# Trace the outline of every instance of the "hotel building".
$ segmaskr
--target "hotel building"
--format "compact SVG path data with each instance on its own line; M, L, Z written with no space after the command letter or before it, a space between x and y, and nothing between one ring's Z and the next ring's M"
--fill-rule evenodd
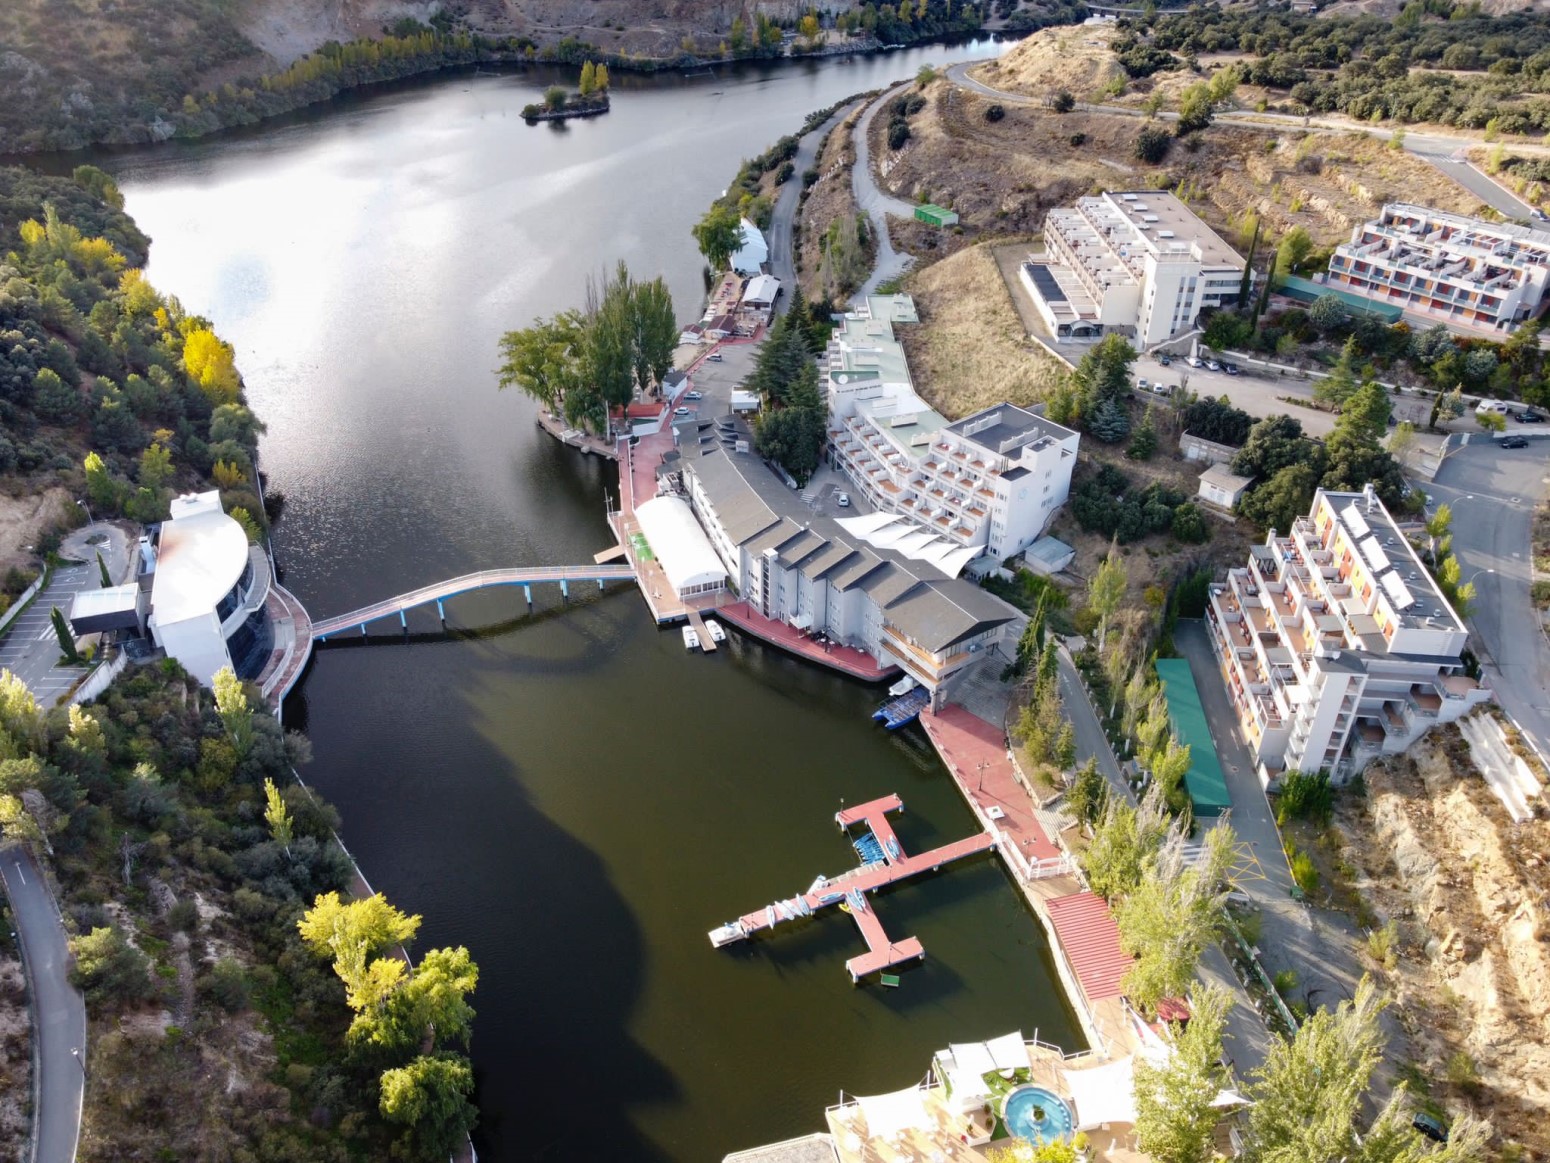
M1345 780L1376 756L1404 752L1431 726L1456 720L1493 697L1490 690L1464 672L1465 628L1370 485L1363 493L1317 491L1309 516L1298 518L1286 535L1272 529L1264 545L1253 547L1248 566L1229 570L1225 583L1211 586L1206 622L1243 736L1267 784L1285 772L1329 770L1337 781Z
M1521 321L1537 313L1550 283L1550 231L1509 223L1493 223L1403 203L1385 205L1379 218L1354 228L1350 242L1338 247L1330 262L1326 285L1430 320L1469 329L1508 332Z
M968 562L981 558L999 563L1025 549L1044 533L1057 509L1067 500L1080 436L1032 410L1004 403L949 423L914 392L902 347L892 333L894 322L915 323L914 305L906 295L871 297L862 310L846 316L833 335L824 359L824 383L829 409L828 442L830 463L843 471L875 511L896 516L891 528L899 545L955 577Z
M1019 274L1042 318L1055 338L1099 336L1113 331L1133 337L1141 348L1148 348L1192 327L1201 311L1237 300L1246 262L1175 195L1161 191L1108 192L1078 199L1074 207L1051 209L1044 227L1045 255L1030 257Z

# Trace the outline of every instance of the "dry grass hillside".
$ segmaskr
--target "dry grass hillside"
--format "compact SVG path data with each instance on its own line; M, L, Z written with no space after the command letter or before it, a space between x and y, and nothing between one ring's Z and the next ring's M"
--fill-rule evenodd
M907 289L914 297L922 321L919 327L901 327L896 331L905 346L914 382L928 402L953 419L1003 400L1024 405L1042 400L1064 371L1054 359L1028 341L989 247L972 247L921 270L908 280Z
M1538 1160L1550 1155L1550 928L1543 912L1550 893L1550 822L1541 803L1538 817L1515 825L1476 773L1458 729L1452 726L1432 733L1406 755L1369 766L1365 775L1366 797L1340 797L1336 814L1337 864L1378 917L1398 924L1397 955L1385 975L1414 1051L1417 1081L1447 1110L1473 1109L1492 1119L1502 1137L1519 1142Z
M970 74L987 86L1003 91L1047 99L1064 89L1080 100L1096 100L1117 80L1123 80L1126 75L1108 47L1116 32L1111 28L1092 26L1066 26L1043 30L1019 42L1001 57L970 70Z
M855 113L833 129L825 140L814 167L819 177L806 193L800 210L796 262L800 286L811 302L829 298L835 292L822 271L823 244L830 227L841 218L853 218L857 211L852 184L855 155L852 131L863 110L859 107Z

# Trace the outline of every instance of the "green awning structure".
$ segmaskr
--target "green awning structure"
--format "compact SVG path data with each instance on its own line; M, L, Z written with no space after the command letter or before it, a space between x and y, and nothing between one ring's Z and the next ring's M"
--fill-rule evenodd
M1401 320L1403 311L1401 307L1376 301L1340 288L1330 286L1297 276L1287 275L1278 279L1275 289L1278 293L1304 303L1310 303L1325 295L1334 295L1350 310L1357 313L1372 315L1391 325Z
M1190 747L1190 766L1185 775L1185 784L1196 817L1215 817L1232 807L1221 766L1207 723L1200 697L1187 659L1158 659L1155 666L1163 684L1170 719L1177 739Z

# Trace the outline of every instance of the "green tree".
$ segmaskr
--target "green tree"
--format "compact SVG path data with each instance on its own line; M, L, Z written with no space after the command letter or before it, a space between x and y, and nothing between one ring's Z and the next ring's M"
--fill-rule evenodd
M70 946L73 962L71 981L85 993L88 1001L99 1004L124 1005L142 1000L150 994L149 962L145 955L128 942L115 926L94 927L87 935L71 938Z
M218 712L239 760L246 758L252 748L254 740L254 713L250 705L244 685L230 666L219 669L213 677L212 684Z
M1323 335L1329 335L1344 327L1350 319L1350 313L1342 299L1331 291L1319 296L1308 308L1308 319Z
M1294 225L1282 238L1277 248L1275 267L1276 276L1294 275L1316 247L1313 240L1304 227Z
M1219 937L1223 923L1225 899L1224 870L1204 862L1191 867L1185 860L1183 829L1175 825L1159 848L1143 860L1142 874L1114 911L1123 949L1138 958L1124 980L1125 994L1144 1009L1152 1010L1163 998L1183 995L1189 988L1204 950ZM1212 855L1230 856L1233 840L1229 826L1220 822L1218 840L1207 848Z
M714 272L727 270L731 256L742 246L741 218L737 211L723 204L717 203L709 209L692 231L701 252Z
M474 1013L466 998L477 988L478 970L465 947L429 950L405 982L379 1008L358 1013L348 1033L352 1042L368 1043L396 1055L412 1053L428 1041L435 1045L468 1044Z
M1330 438L1331 445L1340 440L1353 442L1372 449L1377 449L1386 435L1392 406L1388 393L1380 384L1370 381L1360 387L1345 401Z
M1313 390L1314 399L1319 402L1329 404L1338 409L1357 391L1356 375L1354 366L1358 353L1356 337L1352 336L1347 339L1340 356L1329 375L1316 381Z
M610 87L610 81L608 69L606 63L599 62L596 67L595 72L595 87L598 92L607 93Z
M380 1111L387 1120L406 1128L403 1149L417 1158L446 1158L458 1148L477 1121L477 1112L470 1099L474 1087L470 1063L460 1055L439 1054L417 1057L406 1066L385 1071L380 1078Z
M1134 1068L1135 1124L1139 1149L1158 1163L1202 1163L1214 1157L1212 1135L1224 1112L1212 1105L1227 1079L1221 1065L1226 1018L1234 1003L1232 994L1221 987L1208 986L1192 992L1189 1023L1173 1029L1173 1053L1160 1064L1138 1054Z
M1128 459L1147 460L1155 453L1158 441L1152 407L1148 405L1140 425L1135 431L1126 452Z
M121 490L118 483L114 480L101 456L95 452L89 452L84 461L87 492L90 503L98 508L99 513L116 511L121 502Z
M336 892L319 895L297 924L305 944L319 955L332 955L334 970L346 986L346 1003L357 1012L378 1007L400 987L405 976L405 961L395 956L379 958L373 956L384 948L410 941L419 928L421 917L402 914L379 894L360 900L343 903Z
M1308 514L1319 480L1312 465L1296 464L1280 469L1266 481L1246 493L1239 502L1238 512L1262 529L1290 530L1293 520Z
M1072 386L1075 392L1078 409L1084 415L1089 413L1099 404L1105 401L1123 402L1129 394L1131 367L1136 358L1136 351L1122 336L1111 334L1103 339L1083 356L1071 376Z
M1295 465L1312 466L1316 478L1322 474L1325 467L1318 450L1305 436L1300 422L1284 414L1260 419L1250 429L1247 439L1231 461L1231 469L1235 474L1266 482L1283 468Z
M1135 890L1142 880L1148 861L1161 845L1168 829L1165 804L1155 788L1150 789L1138 807L1132 807L1116 796L1108 797L1104 812L1094 830L1092 841L1079 856L1079 863L1092 891L1112 901L1121 899Z
M583 381L583 353L586 325L579 312L572 310L559 313L549 319L539 319L529 328L507 332L500 341L503 362L498 372L500 388L514 387L540 402L553 413L562 413L567 395L577 389Z
M112 586L113 582L105 561L102 556L101 552L97 551L95 555L97 564L99 568L99 578L103 588L108 588Z
M168 448L160 442L154 442L145 449L140 458L137 476L139 484L158 493L172 477L174 470L171 454Z
M1479 427L1489 433L1498 434L1504 431L1506 427L1506 419L1504 415L1498 412L1492 412L1476 413L1476 420Z
M1203 130L1211 124L1214 103L1212 90L1209 83L1201 81L1187 87L1181 95L1178 121L1176 125L1176 136L1183 137L1192 132Z
M1099 617L1099 653L1104 651L1109 620L1118 609L1124 598L1128 583L1128 573L1115 545L1111 545L1110 550L1089 582L1088 605Z
M40 418L58 424L70 424L80 419L85 408L78 388L66 384L53 369L45 367L38 370L33 377L33 398L34 408Z
M560 112L565 109L568 99L568 94L562 86L551 86L545 90L543 101L544 106L551 112Z
M270 828L271 838L289 853L291 843L293 836L293 822L288 808L278 788L272 779L266 778L264 782L264 789L266 801L265 819Z
M1413 1106L1405 1083L1401 1082L1363 1137L1359 1147L1345 1156L1349 1163L1478 1163L1491 1157L1488 1148L1492 1135L1491 1124L1467 1113L1457 1118L1449 1125L1447 1143L1438 1145L1422 1137L1413 1124Z
M1091 757L1075 773L1066 796L1066 808L1082 823L1091 825L1097 822L1104 813L1109 793L1107 783L1098 768L1096 757Z
M660 276L650 281L633 285L631 301L633 361L637 387L643 395L656 387L671 369L680 330L675 314L671 295L664 279Z
M1142 128L1135 141L1133 148L1133 154L1136 159L1151 165L1160 164L1166 157L1173 140L1172 136L1164 130L1153 126L1147 126Z
M1378 1019L1386 1005L1372 980L1364 976L1351 1000L1342 1001L1335 1011L1320 1010L1311 1015L1290 1040L1272 1039L1264 1065L1253 1071L1249 1094L1251 1100L1245 1158L1251 1163L1301 1163L1352 1157L1356 1121L1374 1069L1381 1059L1384 1041Z
M50 617L53 628L59 643L62 655L67 662L73 665L79 665L82 660L76 645L74 636L62 611L57 606L52 608Z

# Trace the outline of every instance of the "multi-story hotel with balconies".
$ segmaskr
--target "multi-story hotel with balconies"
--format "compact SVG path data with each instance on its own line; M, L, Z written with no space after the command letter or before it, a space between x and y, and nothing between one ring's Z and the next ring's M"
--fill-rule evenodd
M955 576L967 563L983 556L999 563L1021 551L1039 537L1068 495L1080 435L1030 410L1010 404L998 404L952 424L914 393L902 347L893 336L892 322L914 322L914 307L906 295L870 298L865 309L846 317L832 338L825 361L830 463L843 470L875 511L900 517L890 544Z
M1444 324L1503 333L1537 312L1550 285L1550 231L1509 223L1493 223L1408 204L1387 204L1379 218L1355 227L1350 242L1338 247L1329 264L1328 285Z
M1469 677L1462 659L1468 632L1370 486L1362 493L1317 491L1309 516L1297 519L1287 534L1272 530L1264 545L1253 547L1248 566L1229 570L1225 583L1212 585L1206 622L1244 738L1268 783L1286 772L1327 770L1343 781L1374 757L1402 752L1433 725L1456 720L1493 696L1479 680Z
M1074 207L1053 208L1047 215L1043 237L1047 253L1024 262L1020 276L1045 322L1057 338L1097 335L1112 331L1134 336L1143 349L1191 328L1200 312L1238 299L1246 262L1175 195L1159 191L1113 192L1078 199Z

